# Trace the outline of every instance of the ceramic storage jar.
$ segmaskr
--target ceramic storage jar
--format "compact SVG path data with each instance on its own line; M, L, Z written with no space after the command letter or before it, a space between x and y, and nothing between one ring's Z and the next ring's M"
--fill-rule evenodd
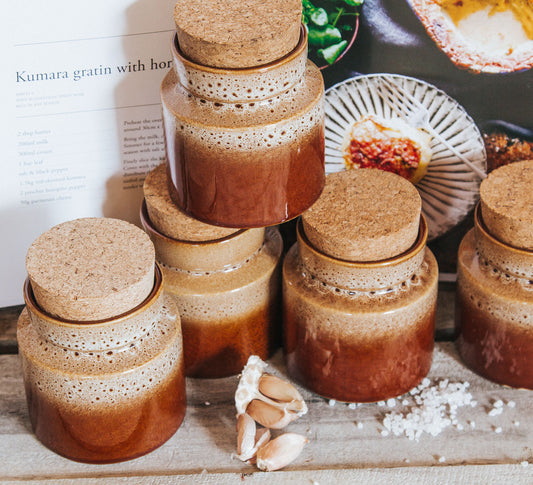
M458 257L456 318L457 346L462 359L472 370L493 381L515 387L533 389L533 161L523 161L501 167L491 173L482 183L480 189L481 200L475 212L475 226L464 238L460 245Z
M186 213L204 222L220 226L246 228L274 225L298 216L318 198L324 185L324 83L319 69L307 59L307 34L301 23L301 2L297 0L278 0L266 3L261 0L206 2L200 0L178 0L175 15L177 31L171 46L174 65L162 82L161 98L172 198Z
M149 173L144 184L145 201L141 211L141 219L145 229L155 245L157 259L161 264L165 279L165 291L172 296L180 312L183 333L186 376L194 377L222 377L239 373L247 362L249 356L255 354L265 360L279 344L281 318L279 305L280 289L280 275L279 264L282 248L281 236L276 228L230 229L205 224L188 216L173 203L169 194L165 166L161 165Z
M431 366L433 349L438 272L436 260L426 247L427 227L421 213L421 198L411 183L397 175L374 169L358 169L331 174L327 177L325 189L318 201L302 215L297 227L297 242L290 250L283 265L283 305L285 354L290 375L311 390L324 397L347 402L373 402L401 395L417 385L427 374Z
M18 320L17 336L31 424L38 439L51 450L76 461L95 463L117 462L143 455L158 447L172 436L183 420L186 404L180 320L174 301L162 293L162 274L155 262L155 251L150 240L142 230L124 221L102 218L87 218L67 222L54 227L37 238L29 249L26 262L28 277L24 287L25 308Z

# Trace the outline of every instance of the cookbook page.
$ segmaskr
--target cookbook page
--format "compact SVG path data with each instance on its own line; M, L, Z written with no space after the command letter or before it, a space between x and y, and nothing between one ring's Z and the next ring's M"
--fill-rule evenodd
M119 217L136 223L140 204L142 182L147 171L161 162L164 156L159 96L159 85L171 66L170 41L173 30L173 0L96 0L89 2L27 0L23 2L11 2L2 18L3 62L1 85L3 114L1 132L3 151L2 163L1 218L3 236L0 240L0 307L22 303L22 285L25 274L24 258L29 245L40 233L61 222L78 217L95 216Z

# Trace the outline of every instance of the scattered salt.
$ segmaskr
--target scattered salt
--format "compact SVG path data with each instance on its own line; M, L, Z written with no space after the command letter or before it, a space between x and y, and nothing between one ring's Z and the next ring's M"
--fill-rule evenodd
M494 432L498 434L502 433L502 428L500 427L496 427L495 429L494 427Z
M377 405L381 407L385 406L386 402L385 404L385 401L381 401L377 402Z
M513 425L517 427L520 426L520 422L518 420L514 420L513 423Z
M418 440L423 433L427 433L433 436L437 436L446 428L453 425L459 429L465 429L457 420L457 410L464 406L471 406L473 401L471 394L465 390L470 386L467 382L461 383L451 383L447 380L440 381L437 385L430 386L431 382L426 377L418 387L410 392L414 403L402 412L391 412L386 414L383 419L383 427L397 436L404 435L411 440Z
M392 408L396 406L396 400L393 398L391 398L386 401L386 403L387 407Z
M526 467L530 464L529 463L527 460L522 461L520 464L522 465L520 466Z
M385 430L382 430L381 433L382 436L387 436L389 435L389 431Z
M363 429L363 423L361 422L357 422L356 425L358 429Z
M438 462L440 463L444 463L446 460L447 459L443 456L442 456L438 458Z
M516 404L516 402L512 400L511 400L507 402L507 406L511 408L515 408Z
M495 407L489 411L488 415L491 416L496 416L502 414L503 410L503 408L501 407Z
M335 406L336 402L336 400L332 399L330 399L328 403L330 407L331 407Z

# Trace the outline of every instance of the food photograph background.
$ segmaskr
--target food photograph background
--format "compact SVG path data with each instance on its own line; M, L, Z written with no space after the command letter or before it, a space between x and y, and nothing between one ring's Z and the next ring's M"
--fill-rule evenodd
M1 124L6 152L4 156L0 220L4 229L1 251L0 350L4 372L0 376L0 429L9 439L0 440L0 452L15 458L8 466L0 466L0 482L27 475L50 484L55 473L66 481L91 477L95 468L74 464L27 444L31 430L24 411L16 352L16 319L21 310L25 254L32 240L55 224L78 217L105 216L121 218L137 224L144 176L165 158L159 95L160 81L169 68L173 0L123 0L112 6L100 0L76 13L62 0L56 0L45 11L34 2L15 7L3 19L7 67L0 77L5 109ZM299 484L321 479L326 483L349 483L352 466L384 468L378 473L363 470L358 480L385 484L401 476L411 483L468 483L468 476L489 484L499 475L511 483L526 483L531 477L524 464L532 460L529 394L487 382L466 369L460 362L451 341L453 333L453 295L458 244L473 223L473 208L478 198L477 190L470 187L459 210L453 210L455 200L461 200L452 181L457 168L476 188L482 178L456 158L436 177L430 162L427 178L439 194L439 184L449 188L442 204L453 209L437 216L436 231L428 244L438 260L441 280L437 334L438 345L430 379L469 380L484 411L468 436L443 435L421 445L393 435L384 447L379 426L371 427L380 411L377 407L350 408L332 403L304 391L311 408L309 420L298 426L314 435L292 477ZM336 44L310 47L310 58L321 66L326 88L326 113L340 102L346 112L351 103L343 104L346 92L358 97L361 89L373 91L383 76L418 94L430 92L450 110L458 110L466 124L458 129L475 135L476 167L488 172L502 164L533 158L533 37L521 42L529 66L516 60L494 69L474 63L467 48L438 42L434 33L454 28L435 17L424 0L315 1L303 7L325 7L342 35ZM190 400L187 419L178 437L154 453L134 461L127 473L118 464L103 467L102 483L111 483L125 473L136 477L135 483L149 483L150 476L162 476L178 468L185 478L196 473L206 483L232 483L236 479L268 484L244 465L228 458L233 450L233 436L226 438L228 427L234 430L234 404L228 401L228 379L207 385L189 380L187 391ZM61 197L39 199L22 191L38 186L56 195L63 183L23 171L25 162L28 170L61 168L72 180ZM127 147L128 127L141 126L150 144L146 156ZM22 153L20 141L26 130L33 143L45 138L48 151L41 158ZM501 435L488 414L499 400L516 404L517 411L509 406ZM30 72L69 72L69 80L31 81ZM512 57L512 48L501 49L487 28L487 48L497 50L496 59ZM85 79L72 80L72 68L90 65L96 69ZM287 246L292 243L294 225L281 228ZM270 363L277 374L285 373L280 354ZM340 135L326 140L330 159L340 158L331 147ZM57 107L37 105L36 98L57 100ZM345 170L342 159L327 166L329 171ZM418 479L399 471L418 466ZM325 48L330 66L316 50ZM326 121L327 130L336 131L330 116ZM24 26L17 27L16 18L28 18ZM214 465L206 471L203 464L211 458ZM473 31L486 31L482 20ZM188 443L187 455L183 455L183 441ZM311 462L314 474L304 472ZM125 66L125 72L117 72L116 65ZM110 65L114 70L107 76L105 67ZM222 480L216 470L228 472Z

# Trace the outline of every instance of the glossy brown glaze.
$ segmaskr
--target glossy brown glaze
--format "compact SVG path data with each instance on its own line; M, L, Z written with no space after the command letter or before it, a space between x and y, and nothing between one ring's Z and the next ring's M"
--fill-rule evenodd
M170 193L174 202L186 212L199 220L212 224L230 227L262 227L286 221L298 216L318 198L324 185L324 126L318 123L306 135L269 147L266 143L255 148L252 152L235 147L222 150L214 150L202 143L188 137L178 130L166 130L166 144L169 155Z
M502 270L481 256L476 246L476 240L472 229L464 238L459 247L456 313L456 343L459 353L467 366L479 374L495 382L515 387L533 389L533 368L531 364L533 360L533 282L527 278L514 276Z
M515 387L533 389L533 331L508 320L496 317L479 306L474 300L459 292L457 296L456 328L458 333L456 343L459 353L467 366L479 374L495 382Z
M83 406L69 406L68 404L55 402L39 389L36 383L26 383L26 394L32 427L38 439L46 446L60 455L76 461L91 463L110 463L132 459L150 452L168 440L178 429L184 417L186 408L185 389L185 380L181 369L172 374L162 385L140 398L135 398L114 406L109 405L87 404Z
M276 299L267 306L257 309L250 313L225 319L221 317L215 321L198 321L183 319L182 325L184 344L185 372L188 377L213 378L224 377L237 374L241 372L250 355L256 355L265 360L270 357L280 342L280 317L279 305Z
M394 288L385 289L381 291L358 291L332 287L310 274L298 259L295 245L286 256L283 271L283 298L284 344L289 374L308 388L324 397L347 402L373 402L401 395L417 385L427 374L431 365L434 341L435 315L438 271L435 259L428 249L420 269L407 281Z

